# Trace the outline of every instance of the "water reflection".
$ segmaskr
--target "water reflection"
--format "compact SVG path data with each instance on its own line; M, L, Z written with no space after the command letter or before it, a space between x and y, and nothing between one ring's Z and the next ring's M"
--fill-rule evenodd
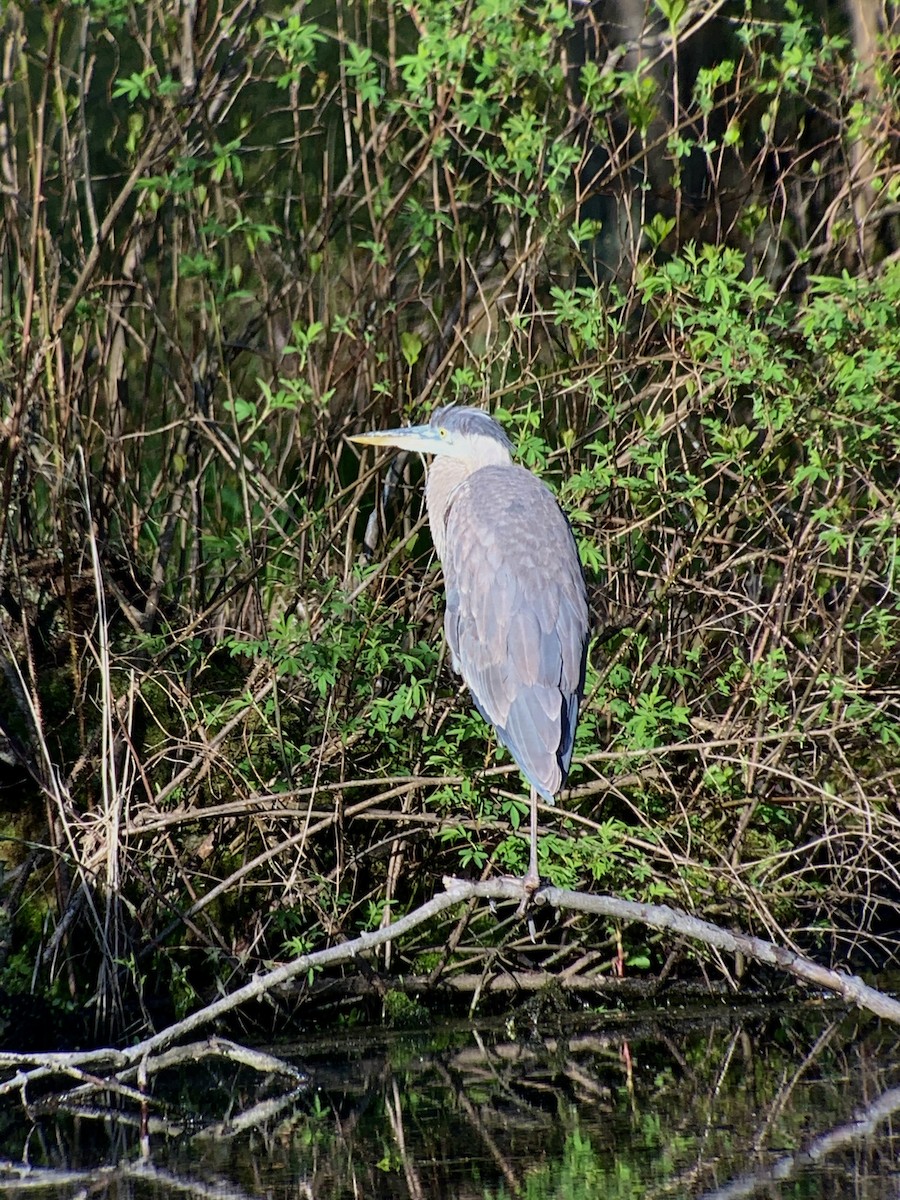
M279 1049L309 1074L306 1084L204 1059L152 1081L152 1105L142 1112L127 1096L108 1097L108 1107L54 1109L53 1102L32 1095L30 1121L16 1095L5 1095L0 1111L0 1151L5 1159L1 1186L8 1192L47 1190L58 1196L165 1196L366 1198L526 1197L530 1200L664 1196L819 1196L896 1197L900 1188L900 1132L893 1133L891 1116L900 1110L900 1066L896 1030L820 1007L789 1010L671 1013L652 1021L586 1017L540 1038L533 1028L448 1026L424 1035L348 1032L346 1036Z

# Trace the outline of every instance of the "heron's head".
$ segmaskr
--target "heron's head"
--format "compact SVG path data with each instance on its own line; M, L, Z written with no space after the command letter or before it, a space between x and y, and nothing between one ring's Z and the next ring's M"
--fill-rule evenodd
M508 464L511 460L512 444L500 425L484 411L468 407L448 406L435 410L428 424L383 431L374 431L352 436L350 440L365 444L388 446L403 450L458 459L474 467L498 464Z

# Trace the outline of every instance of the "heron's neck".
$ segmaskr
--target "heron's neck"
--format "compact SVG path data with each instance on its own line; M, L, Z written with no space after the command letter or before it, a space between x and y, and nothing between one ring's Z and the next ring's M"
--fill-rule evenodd
M438 557L443 560L445 541L445 524L452 492L471 472L470 465L458 459L447 457L436 457L431 463L427 472L425 491L427 509L432 537Z

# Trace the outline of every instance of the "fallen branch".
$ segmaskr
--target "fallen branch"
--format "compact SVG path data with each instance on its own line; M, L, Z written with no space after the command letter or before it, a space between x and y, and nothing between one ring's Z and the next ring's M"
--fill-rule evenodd
M20 1193L26 1189L66 1189L76 1195L85 1196L117 1190L116 1185L122 1190L133 1194L135 1182L145 1185L152 1184L155 1194L164 1195L186 1194L199 1200L255 1200L256 1193L249 1193L219 1178L208 1182L194 1175L180 1174L160 1168L145 1160L132 1163L125 1161L110 1166L86 1168L82 1170L35 1167L23 1162L0 1158L0 1190Z
M728 953L741 953L747 957L779 969L806 983L833 993L881 1018L900 1023L900 1001L867 985L857 976L825 968L795 951L753 936L726 930L719 926L665 905L642 904L609 896L597 896L547 887L535 896L537 902L550 904L554 907L610 917L625 921L636 921L658 930L674 932ZM489 886L484 884L463 885L464 891L460 898L465 899L471 894L468 889ZM444 880L449 892L455 893L459 881Z
M894 1088L882 1094L869 1104L857 1110L850 1121L836 1126L805 1141L803 1148L785 1155L749 1174L705 1194L702 1200L736 1200L769 1191L774 1185L794 1179L812 1165L826 1161L829 1157L865 1142L900 1109L900 1088Z
M569 973L563 970L539 969L514 969L508 966L499 966L481 971L464 971L444 974L436 983L426 974L379 975L373 979L371 972L318 981L313 984L308 994L319 1003L347 997L381 997L386 991L398 992L424 999L437 994L480 995L510 993L522 995L552 989L557 992L611 998L626 1002L647 1003L656 997L663 986L657 978L623 977L598 970L588 973ZM708 999L733 994L733 989L724 981L694 982L677 984L677 999Z
M109 1078L122 1082L133 1077L137 1066L139 1079L146 1079L162 1051L230 1012L312 971L354 960L424 924L450 908L472 899L520 902L524 894L520 881L508 879L474 882L444 878L445 891L392 924L323 950L305 955L253 979L243 987L135 1045L121 1050L103 1049L70 1053L0 1054L0 1065L16 1072L0 1086L0 1093L25 1089L33 1081L54 1073L78 1077L81 1069L106 1070ZM764 940L728 930L668 906L644 904L603 895L598 896L544 886L534 896L534 904L607 917L676 933L728 953L737 953L779 969L808 984L834 994L884 1019L900 1023L900 1001L867 985L858 977L825 968L796 952ZM212 1039L209 1046L228 1047L233 1054L231 1044ZM271 1070L277 1061L267 1058L261 1069ZM296 1069L285 1066L285 1074L296 1075Z

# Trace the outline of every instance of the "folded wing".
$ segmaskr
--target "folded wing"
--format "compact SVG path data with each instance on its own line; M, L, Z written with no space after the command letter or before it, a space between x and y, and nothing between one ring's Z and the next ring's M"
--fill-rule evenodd
M582 696L589 625L584 578L570 526L550 490L526 469L516 466L487 466L470 474L455 491L445 520L446 633L455 668L461 673L482 716L491 723L530 783L550 802L564 784L571 761L579 702Z

